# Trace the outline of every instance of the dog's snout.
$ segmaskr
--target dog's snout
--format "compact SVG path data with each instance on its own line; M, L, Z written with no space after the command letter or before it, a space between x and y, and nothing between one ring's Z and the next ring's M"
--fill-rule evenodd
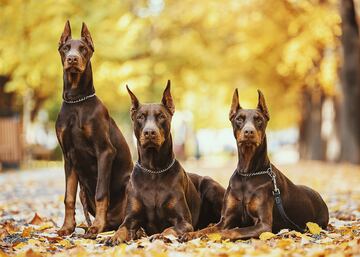
M243 129L243 134L245 138L250 139L254 137L256 132L255 128L251 123L250 125L249 123L245 125Z
M78 60L79 62L78 57L79 56L71 55L67 57L67 63L70 64L78 64Z
M247 128L247 130L246 128L244 132L245 136L253 136L255 131L253 129L249 128Z
M147 129L143 131L145 138L150 139L152 139L156 137L156 131L153 129Z

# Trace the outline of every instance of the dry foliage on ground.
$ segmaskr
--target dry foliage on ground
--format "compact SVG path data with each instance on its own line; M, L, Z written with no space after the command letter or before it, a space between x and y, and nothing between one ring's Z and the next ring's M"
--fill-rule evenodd
M27 256L31 257L52 256L155 256L159 257L172 256L302 256L360 256L360 191L358 186L360 181L360 168L355 166L339 165L326 165L318 163L304 163L300 165L281 167L294 182L309 185L319 190L324 197L330 209L330 223L327 231L322 230L315 224L308 224L308 232L303 234L293 231L282 231L278 234L266 233L262 234L260 239L233 242L221 241L217 234L210 235L206 238L193 240L186 243L180 243L174 238L169 238L168 242L158 241L151 242L146 238L127 244L122 244L116 247L107 247L102 242L106 237L111 236L113 232L102 233L96 240L88 240L82 238L85 228L82 216L77 217L79 222L78 228L72 236L62 238L57 236L56 231L61 223L63 215L63 175L59 169L20 173L5 174L0 176L0 186L2 190L0 198L0 256ZM229 174L224 172L222 177L214 172L214 177L218 177L225 185ZM82 213L79 205L78 213ZM194 165L187 165L192 169Z

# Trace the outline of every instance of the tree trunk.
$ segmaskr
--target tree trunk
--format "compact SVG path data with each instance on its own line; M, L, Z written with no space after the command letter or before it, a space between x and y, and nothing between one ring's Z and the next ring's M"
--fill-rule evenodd
M321 133L322 127L322 108L325 97L323 90L320 87L315 89L309 89L308 87L304 87L302 91L302 104L301 109L302 111L300 124L299 143L299 148L300 158L306 160L325 160L326 154L326 144L322 137Z
M356 12L353 0L342 0L340 5L342 21L342 35L343 57L343 66L341 71L342 89L341 116L340 126L341 130L341 160L356 163L360 163L360 116L359 112L360 108L360 52L359 29L356 17Z

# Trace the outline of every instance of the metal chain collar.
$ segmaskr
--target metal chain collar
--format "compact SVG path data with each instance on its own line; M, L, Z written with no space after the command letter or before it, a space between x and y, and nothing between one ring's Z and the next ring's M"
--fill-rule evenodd
M168 167L165 168L160 170L151 170L146 168L142 166L141 165L138 161L134 164L142 170L148 173L153 174L160 174L167 171L168 170L173 166L176 160L175 158L174 158Z
M236 172L241 176L246 177L250 177L255 176L267 174L272 180L274 186L274 190L273 193L280 193L280 191L278 187L277 188L276 175L272 170L271 164L268 169L266 171L262 171L250 173L244 173Z
M65 100L63 97L63 100L64 102L69 104L73 104L85 101L86 100L95 96L96 94L94 93L92 94L87 96L74 100Z

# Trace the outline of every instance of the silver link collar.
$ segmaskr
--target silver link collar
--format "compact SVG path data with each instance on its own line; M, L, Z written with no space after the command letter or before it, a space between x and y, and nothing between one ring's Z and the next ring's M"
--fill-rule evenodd
M153 174L160 174L167 171L168 170L173 166L176 160L175 158L174 158L168 167L165 168L160 170L151 170L144 167L137 161L135 165L141 169L142 170L148 173Z
M64 102L69 104L73 104L85 101L86 100L95 96L96 95L95 93L75 100L65 100L63 97L63 100Z

